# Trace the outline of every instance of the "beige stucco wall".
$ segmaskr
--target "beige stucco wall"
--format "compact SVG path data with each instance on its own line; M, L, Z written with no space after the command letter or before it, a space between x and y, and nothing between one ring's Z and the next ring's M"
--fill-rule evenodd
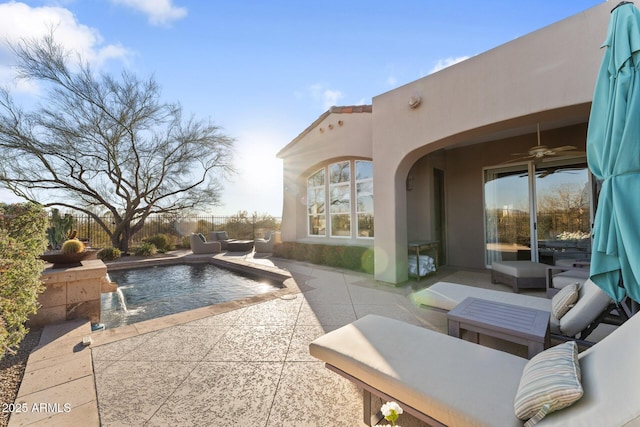
M600 46L605 37L612 4L605 3L431 75L373 98L373 113L341 114L327 112L279 153L284 167L283 241L312 241L331 244L337 240L307 237L306 178L321 166L343 159L372 159L374 164L375 239L353 239L349 242L340 239L340 243L374 243L375 247L375 278L384 282L397 283L407 280L407 242L411 240L434 238L433 167L445 172L446 232L446 256L449 265L476 268L484 268L482 168L510 159L513 152L524 152L536 143L536 126L540 125L543 144L548 146L573 145L583 150L594 84L602 56ZM423 101L416 109L409 106L410 97L420 97ZM411 170L415 188L407 192L406 179Z
M375 200L375 275L378 280L395 283L407 280L407 194L405 184L408 171L416 161L426 154L437 149L475 143L481 140L495 140L508 133L531 133L536 123L551 128L586 122L598 68L602 57L601 45L606 35L611 3L604 3L591 9L397 89L373 98L372 130ZM463 183L477 182L481 186L481 175L463 166L468 157L458 160L451 152L452 169L446 172L448 187L447 194L451 193L451 185L458 184L463 192L469 192L472 201L482 197L481 191L467 190ZM480 233L480 239L473 238L472 249L462 245L459 253L451 252L451 262L470 255L475 260L483 242L481 216L475 220L461 223L468 224L460 232ZM411 109L407 101L413 96L421 96L422 102L418 108ZM486 165L498 163L486 158ZM451 176L455 169L458 175Z
M283 216L281 233L282 241L304 241L310 239L315 242L348 244L357 242L364 245L373 245L373 239L337 239L332 239L307 236L307 226L306 181L309 175L327 164L346 159L365 159L370 160L372 156L371 135L371 112L358 112L356 113L330 113L308 130L295 142L281 151L280 155L283 159Z

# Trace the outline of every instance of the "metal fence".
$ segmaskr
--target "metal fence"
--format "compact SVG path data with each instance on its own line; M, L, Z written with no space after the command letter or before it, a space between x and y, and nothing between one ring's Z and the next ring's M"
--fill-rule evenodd
M164 234L175 237L175 245L182 246L184 237L192 233L201 233L207 236L210 231L227 231L229 238L254 240L264 236L267 231L280 229L281 218L266 216L196 216L177 217L157 215L148 217L145 221L143 228L132 236L130 246L138 245L148 238L157 234ZM73 229L77 229L79 238L88 240L91 247L105 247L112 246L109 236L96 220L87 215L73 215ZM109 217L101 217L102 221L115 227L113 220Z

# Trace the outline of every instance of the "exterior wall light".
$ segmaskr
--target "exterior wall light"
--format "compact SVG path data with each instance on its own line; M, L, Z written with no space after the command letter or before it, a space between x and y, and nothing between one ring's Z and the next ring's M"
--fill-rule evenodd
M418 95L414 95L410 97L408 102L410 107L412 108L416 108L420 105L422 100L420 96Z

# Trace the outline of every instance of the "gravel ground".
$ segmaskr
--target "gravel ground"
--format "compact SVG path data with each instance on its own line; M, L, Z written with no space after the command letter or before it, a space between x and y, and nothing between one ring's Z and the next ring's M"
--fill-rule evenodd
M0 427L7 427L9 416L7 405L15 402L30 352L38 345L42 330L41 329L31 329L20 345L16 354L12 355L6 355L0 362Z

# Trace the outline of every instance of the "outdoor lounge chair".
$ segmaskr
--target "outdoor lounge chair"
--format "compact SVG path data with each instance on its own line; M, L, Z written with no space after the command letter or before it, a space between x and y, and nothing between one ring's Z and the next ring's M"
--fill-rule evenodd
M254 245L256 253L271 253L273 250L273 245L281 242L280 232L273 231L264 239L259 239L255 240L255 244Z
M220 242L212 241L208 242L204 240L204 236L193 233L190 236L190 245L191 249L194 254L208 254L217 253L221 252L221 246Z
M580 288L577 303L559 319L552 313L552 299L500 291L446 282L438 282L430 287L417 292L411 295L413 302L422 307L445 313L452 309L466 298L470 297L526 307L550 312L550 334L552 338L562 340L575 340L584 345L589 346L593 344L585 339L605 320L609 323L619 324L626 319L624 312L617 313L619 309L607 295L588 278ZM615 313L619 316L613 316L611 312Z
M581 284L585 282L589 277L590 272L589 268L585 268L568 266L547 266L546 291L547 298L551 298L562 289L569 284L577 282Z
M529 372L547 370L546 374L538 376L545 383L541 390L558 387L565 393L566 376L557 374L560 367L555 358L556 353L568 346L576 347L574 343L566 343L544 351L530 361L520 357L396 320L374 315L369 315L318 338L309 345L310 354L325 362L326 367L350 380L363 389L365 424L371 425L371 394L396 402L407 412L433 426L522 426L524 421L516 417L515 410L526 389L531 385ZM635 316L594 346L577 356L581 376L571 384L572 395L579 399L569 406L546 415L537 425L541 427L554 426L577 426L610 427L640 425L640 400L638 393L640 370L637 366L640 355L640 316ZM583 391L583 395L575 392L576 384ZM577 372L573 363L571 372Z

